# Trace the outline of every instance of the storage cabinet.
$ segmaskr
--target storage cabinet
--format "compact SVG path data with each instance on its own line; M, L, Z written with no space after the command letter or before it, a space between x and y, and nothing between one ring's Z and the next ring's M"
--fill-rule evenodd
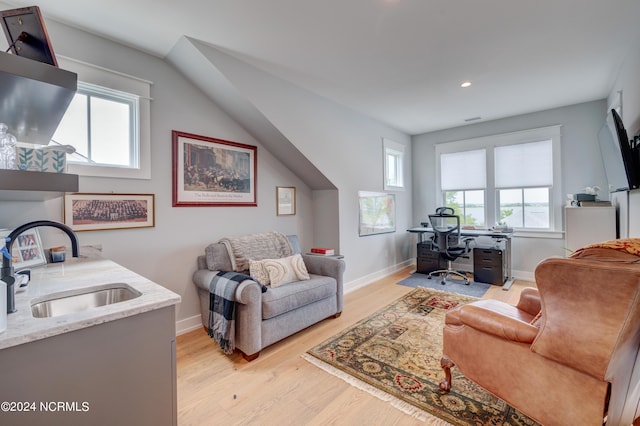
M507 274L504 249L486 248L477 247L473 249L474 277L474 281L487 283L497 285L503 285L507 278Z
M616 238L616 214L615 207L605 206L607 207L565 207L565 247L570 253L589 244L611 240Z
M417 243L417 263L416 272L426 274L441 269L446 269L446 264L441 259L439 252L434 250L430 241Z
M26 426L58 424L62 425L83 424L95 426L128 425L147 426L177 426L177 403L175 337L175 310L174 305L162 308L0 350L0 361L3 366L0 388L0 401L34 402L36 409L0 413L0 423ZM53 403L54 413L40 408L42 403ZM72 408L60 410L56 405L58 401Z

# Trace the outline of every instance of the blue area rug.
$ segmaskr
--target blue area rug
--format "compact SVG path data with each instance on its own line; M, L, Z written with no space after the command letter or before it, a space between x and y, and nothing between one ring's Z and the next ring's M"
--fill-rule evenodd
M397 284L415 288L420 287L429 288L442 291L472 296L480 298L484 295L487 290L491 287L491 284L471 281L469 285L465 285L463 280L448 279L445 285L442 285L440 277L434 277L430 280L427 274L415 273L409 277L398 282Z

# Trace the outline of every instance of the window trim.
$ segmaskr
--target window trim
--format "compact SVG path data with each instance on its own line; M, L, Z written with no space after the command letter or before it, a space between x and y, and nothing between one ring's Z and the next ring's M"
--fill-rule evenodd
M404 155L405 146L399 143L383 137L383 189L389 191L405 191L405 180L404 176L405 170L405 153ZM399 179L399 184L396 185L392 185L387 182L388 171L389 171L388 155L393 155L397 158L396 169L396 174Z
M440 154L484 148L487 150L486 163L487 170L485 194L485 215L487 224L496 222L499 215L499 209L497 205L494 171L494 146L513 145L550 139L552 143L553 167L553 184L550 190L550 230L542 230L531 228L518 230L518 233L526 234L531 233L537 234L562 232L562 206L563 208L561 165L561 125L554 125L545 127L455 141L436 144L435 148L436 200L442 200Z
M138 140L139 146L137 162L138 167L130 167L90 164L68 163L67 168L69 173L85 176L142 179L151 179L150 118L150 104L151 100L150 93L152 82L122 73L59 55L57 57L60 68L75 72L78 76L79 81L131 94L138 96Z

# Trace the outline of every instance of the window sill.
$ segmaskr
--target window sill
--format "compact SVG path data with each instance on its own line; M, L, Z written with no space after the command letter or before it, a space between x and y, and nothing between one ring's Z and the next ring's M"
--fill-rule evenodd
M91 165L93 166L67 163L67 168L70 173L74 173L80 176L95 177L123 178L136 179L149 179L151 178L149 170L129 168L122 167L122 168L107 166Z
M538 231L520 230L514 232L513 237L516 238L532 238L553 239L564 239L564 231Z

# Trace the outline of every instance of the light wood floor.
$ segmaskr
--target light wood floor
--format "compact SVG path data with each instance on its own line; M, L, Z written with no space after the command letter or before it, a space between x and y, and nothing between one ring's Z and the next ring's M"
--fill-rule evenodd
M178 421L180 426L193 425L376 425L417 425L422 423L372 396L319 369L300 357L307 350L412 290L395 283L409 275L412 269L406 269L345 295L345 306L341 317L323 321L263 350L257 359L248 363L237 353L231 356L224 355L213 340L201 329L177 337L177 365ZM516 304L522 288L535 285L530 282L516 281L508 292L497 286L492 286L484 296Z

